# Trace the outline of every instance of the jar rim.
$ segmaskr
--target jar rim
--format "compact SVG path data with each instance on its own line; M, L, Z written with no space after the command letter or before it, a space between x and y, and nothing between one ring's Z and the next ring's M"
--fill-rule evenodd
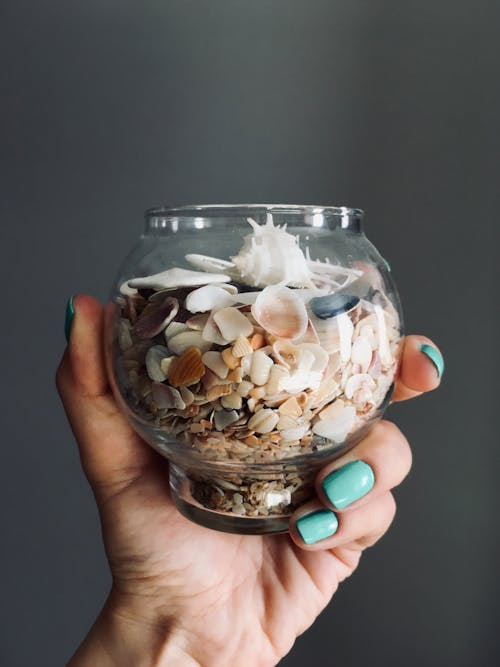
M360 218L364 218L364 210L357 208L317 204L265 204L245 203L225 204L216 203L212 204L189 204L177 206L170 206L166 205L150 208L145 211L146 220L152 217L166 217L172 215L182 215L184 216L195 215L199 216L200 212L217 213L221 215L234 214L239 210L244 211L255 211L287 213L293 214L295 213L322 214L337 216L344 216Z

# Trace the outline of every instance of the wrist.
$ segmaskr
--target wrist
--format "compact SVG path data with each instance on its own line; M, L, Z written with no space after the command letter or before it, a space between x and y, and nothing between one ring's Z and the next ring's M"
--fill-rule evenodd
M143 615L130 604L123 605L112 590L96 621L70 661L67 667L114 667L118 666L123 667L202 667L190 652L187 640L175 626L173 619L150 619Z

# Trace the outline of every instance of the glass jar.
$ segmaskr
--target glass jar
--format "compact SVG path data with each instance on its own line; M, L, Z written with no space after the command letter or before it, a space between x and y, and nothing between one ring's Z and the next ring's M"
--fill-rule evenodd
M170 462L170 487L175 504L185 516L205 526L224 531L251 534L287 531L289 514L314 495L314 476L323 465L346 452L362 439L389 404L401 351L403 328L400 300L388 265L363 233L363 211L340 206L248 205L197 205L147 210L145 232L119 270L111 295L113 305L106 326L106 356L108 373L117 402L139 435Z

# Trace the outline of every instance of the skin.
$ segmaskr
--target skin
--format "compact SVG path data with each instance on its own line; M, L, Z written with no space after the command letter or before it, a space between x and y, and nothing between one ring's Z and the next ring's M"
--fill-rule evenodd
M277 664L330 601L340 582L353 573L364 550L375 543L388 529L395 515L395 502L390 490L402 481L411 468L411 450L405 437L394 423L381 419L362 442L340 459L325 467L318 476L317 498L297 510L290 522L290 533L267 536L244 536L215 532L188 521L176 509L169 495L168 463L138 437L117 407L105 376L102 347L104 311L98 300L81 294L73 300L75 312L69 343L57 371L56 383L79 448L83 469L94 493L99 510L104 543L112 577L112 587L99 617L69 663L70 667L144 666L263 667ZM332 470L358 458L372 465L376 482L369 494L337 513L340 525L335 535L310 546L304 544L294 524L299 516L319 507L330 506L321 488L321 480ZM406 400L440 385L432 362L418 350L421 343L435 344L424 336L406 336L392 401Z

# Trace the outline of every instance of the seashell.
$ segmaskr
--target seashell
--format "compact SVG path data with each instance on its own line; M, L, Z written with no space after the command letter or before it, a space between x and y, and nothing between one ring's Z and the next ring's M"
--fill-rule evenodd
M221 385L216 385L207 390L206 397L207 401L213 401L225 395L232 393L232 388L230 384L219 384Z
M134 330L137 336L142 339L147 339L152 338L164 330L169 323L174 318L178 311L179 307L178 300L172 297L167 297L159 303L151 303L146 306L137 320L134 326Z
M337 398L334 402L329 405L319 412L319 419L336 419L341 415L343 410L345 406L345 402L341 398Z
M289 378L283 381L282 386L283 390L290 393L296 393L304 391L306 389L316 389L321 385L322 373L314 371L297 369L294 373L291 374Z
M119 293L125 296L136 296L138 293L138 291L128 285L128 281L126 281L120 285L119 289Z
M168 343L168 347L171 352L177 355L183 354L188 348L193 347L197 348L203 352L207 351L211 348L211 343L205 340L200 332L196 331L184 331L169 339Z
M163 358L160 363L160 368L163 373L167 378L168 376L169 370L174 358L173 356L170 356Z
M223 274L219 274L200 272L178 268L172 268L165 271L149 276L139 278L135 278L128 281L128 286L134 288L160 290L188 286L204 285L211 283L230 282L230 277Z
M259 291L240 292L234 295L233 296L233 303L237 304L248 305L253 305L258 297L261 293L260 289Z
M238 288L237 286L230 283L220 283L215 285L223 289L231 295L235 296L238 292Z
M266 392L267 396L274 396L279 394L282 390L282 385L285 380L290 375L287 369L280 365L274 364L271 369L268 381L266 385Z
M224 408L229 409L233 409L237 410L241 409L242 405L242 396L236 392L232 392L232 393L222 397L221 400L221 404Z
M185 259L196 268L200 268L204 271L209 272L222 272L229 271L234 268L235 265L229 261L200 254L194 254L193 253L185 255Z
M277 363L283 364L288 369L295 366L299 353L299 349L289 341L284 339L279 339L272 345L273 355Z
M298 427L299 423L297 418L289 415L281 415L277 424L277 429L280 431L291 428Z
M169 323L164 332L164 336L168 344L168 340L179 333L183 332L188 330L188 326L184 323L173 321Z
M338 444L344 441L349 433L352 429L355 423L356 417L356 408L349 406L343 408L339 415L332 419L325 419L317 421L313 426L312 430L314 434L325 438Z
M202 360L206 367L213 371L219 378L224 379L227 377L229 369L225 363L220 352L214 351L207 351L202 356Z
M228 374L227 379L231 381L231 382L240 383L243 379L243 371L240 366L236 368L231 370Z
M209 314L204 313L202 314L198 314L191 317L186 320L186 324L189 329L199 331L203 331L206 325L209 318Z
M265 397L266 391L264 386L257 386L259 387L254 387L251 391L250 389L249 395L257 400L260 400Z
M251 375L250 374L252 362L253 354L254 353L246 355L240 359L240 365L243 375L243 377Z
M202 361L200 350L196 347L189 347L178 357L171 364L168 377L170 383L174 386L184 385L189 386L199 381L205 373L205 367Z
M232 296L224 289L215 285L204 285L204 286L194 290L188 294L185 300L185 308L192 313L206 312L215 309L220 309L232 304L234 300Z
M355 364L359 364L361 367L361 373L366 373L370 365L372 357L372 347L370 342L367 338L360 336L353 341L351 352L351 361Z
M186 386L180 386L179 391L182 398L186 406L187 407L191 405L194 401L194 396L193 392L189 390Z
M320 340L317 332L310 319L309 318L306 330L303 336L294 340L296 345L307 343L320 344Z
M130 326L128 320L121 318L118 322L117 334L117 338L120 349L123 352L129 349L133 346L133 343L131 335Z
M353 375L347 380L344 389L344 394L348 399L352 399L355 392L362 388L365 389L371 390L375 389L376 385L374 380L370 374L364 373Z
M253 333L253 326L249 321L237 308L231 307L225 307L213 314L213 318L224 338L229 341L235 341L240 335L249 336Z
M228 368L233 369L239 366L240 360L235 357L233 353L231 348L227 348L222 351L221 355L224 362Z
M373 349L371 362L367 372L373 377L379 377L381 373L381 368L380 357L377 351Z
M207 390L214 386L222 384L221 379L214 372L209 369L206 369L204 374L202 378L202 384L204 389ZM223 383L226 384L226 382Z
M265 346L265 339L262 333L255 333L252 337L250 341L250 344L253 350L259 349Z
M250 380L256 385L265 385L269 379L271 367L273 366L273 360L259 349L252 354L252 358L250 372Z
M292 441L299 440L305 436L309 431L310 427L309 424L302 424L297 426L281 430L281 434L282 438L287 441Z
M242 397L246 397L248 396L250 391L253 387L254 386L252 382L246 381L242 381L239 385L236 390L238 394Z
M251 397L247 399L247 407L250 412L255 412L257 403L259 401L253 397Z
M152 384L152 397L157 407L161 409L176 409L183 410L186 406L178 390L168 385L162 383L154 382Z
M225 411L227 410L220 410L215 412L214 419L214 424L217 431L221 431L228 426L234 423L239 419L239 413L235 410Z
M329 355L320 345L311 343L303 343L297 346L299 350L299 355L297 361L297 366L301 368L301 361L306 352L312 356L313 360L309 370L321 373L325 370L329 362Z
M296 397L290 397L283 403L279 406L278 411L282 416L299 417L302 413L302 409L298 403Z
M171 354L165 346L159 345L154 345L147 350L145 361L147 372L151 380L158 382L162 382L166 380L166 376L161 367L161 363L163 359L171 356Z
M254 447L260 444L260 440L254 435L250 435L245 438L244 438L243 442L249 446Z
M308 316L304 302L288 287L281 285L272 285L267 287L260 293L252 307L252 314L256 321L267 331L281 338L294 339L304 335L308 325Z
M259 225L251 218L247 218L254 231L245 237L244 243L238 254L231 259L239 272L243 281L247 284L259 287L277 283L287 284L304 287L313 287L310 270L305 257L298 243L297 236L287 233L285 227L273 226L272 214L268 213L266 225Z
M202 333L204 340L220 345L227 345L230 341L224 338L218 326L214 320L213 315L214 314L210 314Z
M237 339L233 345L232 352L233 356L239 358L252 353L254 349L247 337L240 335Z
M258 433L264 434L272 432L279 420L279 416L278 413L270 409L262 409L255 413L248 421L248 427Z
M328 319L336 316L342 313L346 313L348 312L358 305L360 300L358 296L339 293L330 293L330 294L313 298L310 300L309 305L315 316L321 319Z

